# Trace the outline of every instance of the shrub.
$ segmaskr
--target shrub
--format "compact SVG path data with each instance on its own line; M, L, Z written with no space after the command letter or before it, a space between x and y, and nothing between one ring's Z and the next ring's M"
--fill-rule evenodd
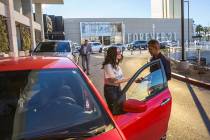
M10 51L9 44L8 34L6 21L3 16L0 16L0 52L3 52L8 53Z

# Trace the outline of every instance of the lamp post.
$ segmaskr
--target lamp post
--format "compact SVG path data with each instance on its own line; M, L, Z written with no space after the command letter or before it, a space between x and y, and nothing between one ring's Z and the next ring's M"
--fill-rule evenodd
M185 61L185 52L184 39L184 0L181 0L181 40L182 52L182 56L181 61Z
M153 39L155 39L155 24L152 24L153 32Z
M179 69L184 72L188 71L189 67L189 65L187 61L185 59L185 53L184 38L184 0L181 0L181 41L182 53L182 57L180 62L178 66Z
M189 15L190 17L189 12L189 0L187 1L183 1L187 3L188 3L188 49L190 45L190 41L189 34L190 34L189 27L189 17L190 19Z

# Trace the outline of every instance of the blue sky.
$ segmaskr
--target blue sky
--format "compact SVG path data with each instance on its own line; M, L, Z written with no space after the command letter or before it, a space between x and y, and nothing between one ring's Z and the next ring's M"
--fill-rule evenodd
M47 5L44 10L44 13L51 14L59 16L63 16L65 18L118 18L116 17L121 18L121 17L126 18L131 18L129 17L138 18L151 18L150 0L64 0L64 5ZM201 24L205 26L210 26L210 11L209 13L210 0L190 0L190 17L194 19L196 24ZM185 6L187 13L187 2Z

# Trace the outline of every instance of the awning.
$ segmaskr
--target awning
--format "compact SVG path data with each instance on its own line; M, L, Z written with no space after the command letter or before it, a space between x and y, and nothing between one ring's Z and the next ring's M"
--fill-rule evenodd
M64 0L33 0L33 3L37 3L46 4L64 4Z

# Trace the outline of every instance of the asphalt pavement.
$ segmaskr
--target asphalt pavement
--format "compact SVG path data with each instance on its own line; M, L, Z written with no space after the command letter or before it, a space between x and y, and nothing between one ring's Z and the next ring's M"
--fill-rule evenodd
M171 92L173 100L172 109L169 125L167 136L167 140L210 140L210 91L205 89L194 86L184 82L173 79L169 83L169 88ZM147 51L142 51L141 53L141 55L139 51L133 53L133 55L129 52L124 52L124 59L121 65L122 69L124 73L125 77L130 77L142 66L147 62L150 57ZM89 76L92 81L103 97L103 70L101 69L104 58L103 53L101 54L93 54L91 57L91 62L90 71L91 75Z

